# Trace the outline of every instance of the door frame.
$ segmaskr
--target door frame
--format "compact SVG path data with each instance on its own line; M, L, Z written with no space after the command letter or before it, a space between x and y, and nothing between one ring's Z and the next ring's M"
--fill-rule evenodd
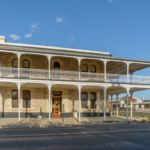
M52 96L52 114L57 115L55 114L61 115L61 103L62 97L60 96ZM58 101L58 106L53 106L53 98L59 98ZM55 109L58 108L58 113L55 113ZM54 110L54 111L53 112L53 110Z

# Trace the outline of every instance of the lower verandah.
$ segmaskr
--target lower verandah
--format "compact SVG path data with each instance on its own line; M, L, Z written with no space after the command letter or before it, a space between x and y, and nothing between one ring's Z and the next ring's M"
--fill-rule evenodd
M23 118L35 118L40 116L43 117L48 118L49 116L49 108L48 89L46 88L32 88L22 87L20 91L20 117ZM74 117L78 117L79 103L78 89L70 88L69 89L64 87L65 88L52 88L51 91L51 97L50 106L51 118L59 117L63 114L65 118ZM94 117L98 116L98 105L97 92L100 92L100 101L99 106L100 116L103 116L104 108L104 95L103 91L99 90L91 90L89 89L87 90L83 88L81 91L81 117ZM18 89L15 87L0 87L0 118L18 118ZM110 116L108 106L109 96L107 91L107 98L106 102L107 112L107 116ZM64 101L64 112L63 109L63 105L62 101Z

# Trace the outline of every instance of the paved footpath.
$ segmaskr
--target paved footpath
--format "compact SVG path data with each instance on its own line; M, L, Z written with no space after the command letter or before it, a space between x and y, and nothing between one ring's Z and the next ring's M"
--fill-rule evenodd
M22 128L4 129L0 129L0 149L5 150L11 149L17 150L36 149L41 150L45 149L62 150L72 150L81 149L92 150L94 149L101 150L105 149L110 150L150 150L150 123L139 123L135 124L105 124L97 125L99 124L93 125L76 125L60 127L40 128Z

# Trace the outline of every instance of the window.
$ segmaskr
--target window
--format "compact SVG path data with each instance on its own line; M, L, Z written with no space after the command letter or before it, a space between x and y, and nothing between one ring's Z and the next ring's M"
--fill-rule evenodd
M84 64L82 66L82 72L88 72L88 66Z
M91 92L90 96L91 108L96 108L96 93L95 92Z
M60 69L60 65L59 62L55 62L54 65L55 70L56 69Z
M96 73L96 66L94 65L92 65L90 69L90 72L95 73Z
M12 90L12 107L14 108L18 108L18 90Z
M17 69L18 65L18 59L14 59L12 62L12 67L16 67Z
M31 106L31 92L28 90L24 90L23 93L23 107L26 108L30 108Z
M22 63L22 67L25 68L30 68L30 62L28 60L24 60Z
M13 75L17 75L18 73L18 68L17 70L18 66L18 59L14 59L12 62L12 67L15 69L12 69L12 73Z
M82 92L81 97L81 107L84 108L88 108L88 104L87 106L88 102L87 104L88 100L88 96L87 92Z

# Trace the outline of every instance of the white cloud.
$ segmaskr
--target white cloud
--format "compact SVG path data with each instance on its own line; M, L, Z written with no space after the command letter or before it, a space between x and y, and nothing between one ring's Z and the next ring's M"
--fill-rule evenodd
M29 32L34 32L36 30L34 29Z
M109 0L109 2L112 2L112 0Z
M32 23L30 26L33 28L37 28L38 24Z
M20 36L14 35L16 34L10 34L9 37L10 37L15 41L16 40L20 40Z
M63 21L63 18L59 17L56 17L56 22L58 23Z
M31 32L30 34L25 34L25 38L31 38L32 36Z

